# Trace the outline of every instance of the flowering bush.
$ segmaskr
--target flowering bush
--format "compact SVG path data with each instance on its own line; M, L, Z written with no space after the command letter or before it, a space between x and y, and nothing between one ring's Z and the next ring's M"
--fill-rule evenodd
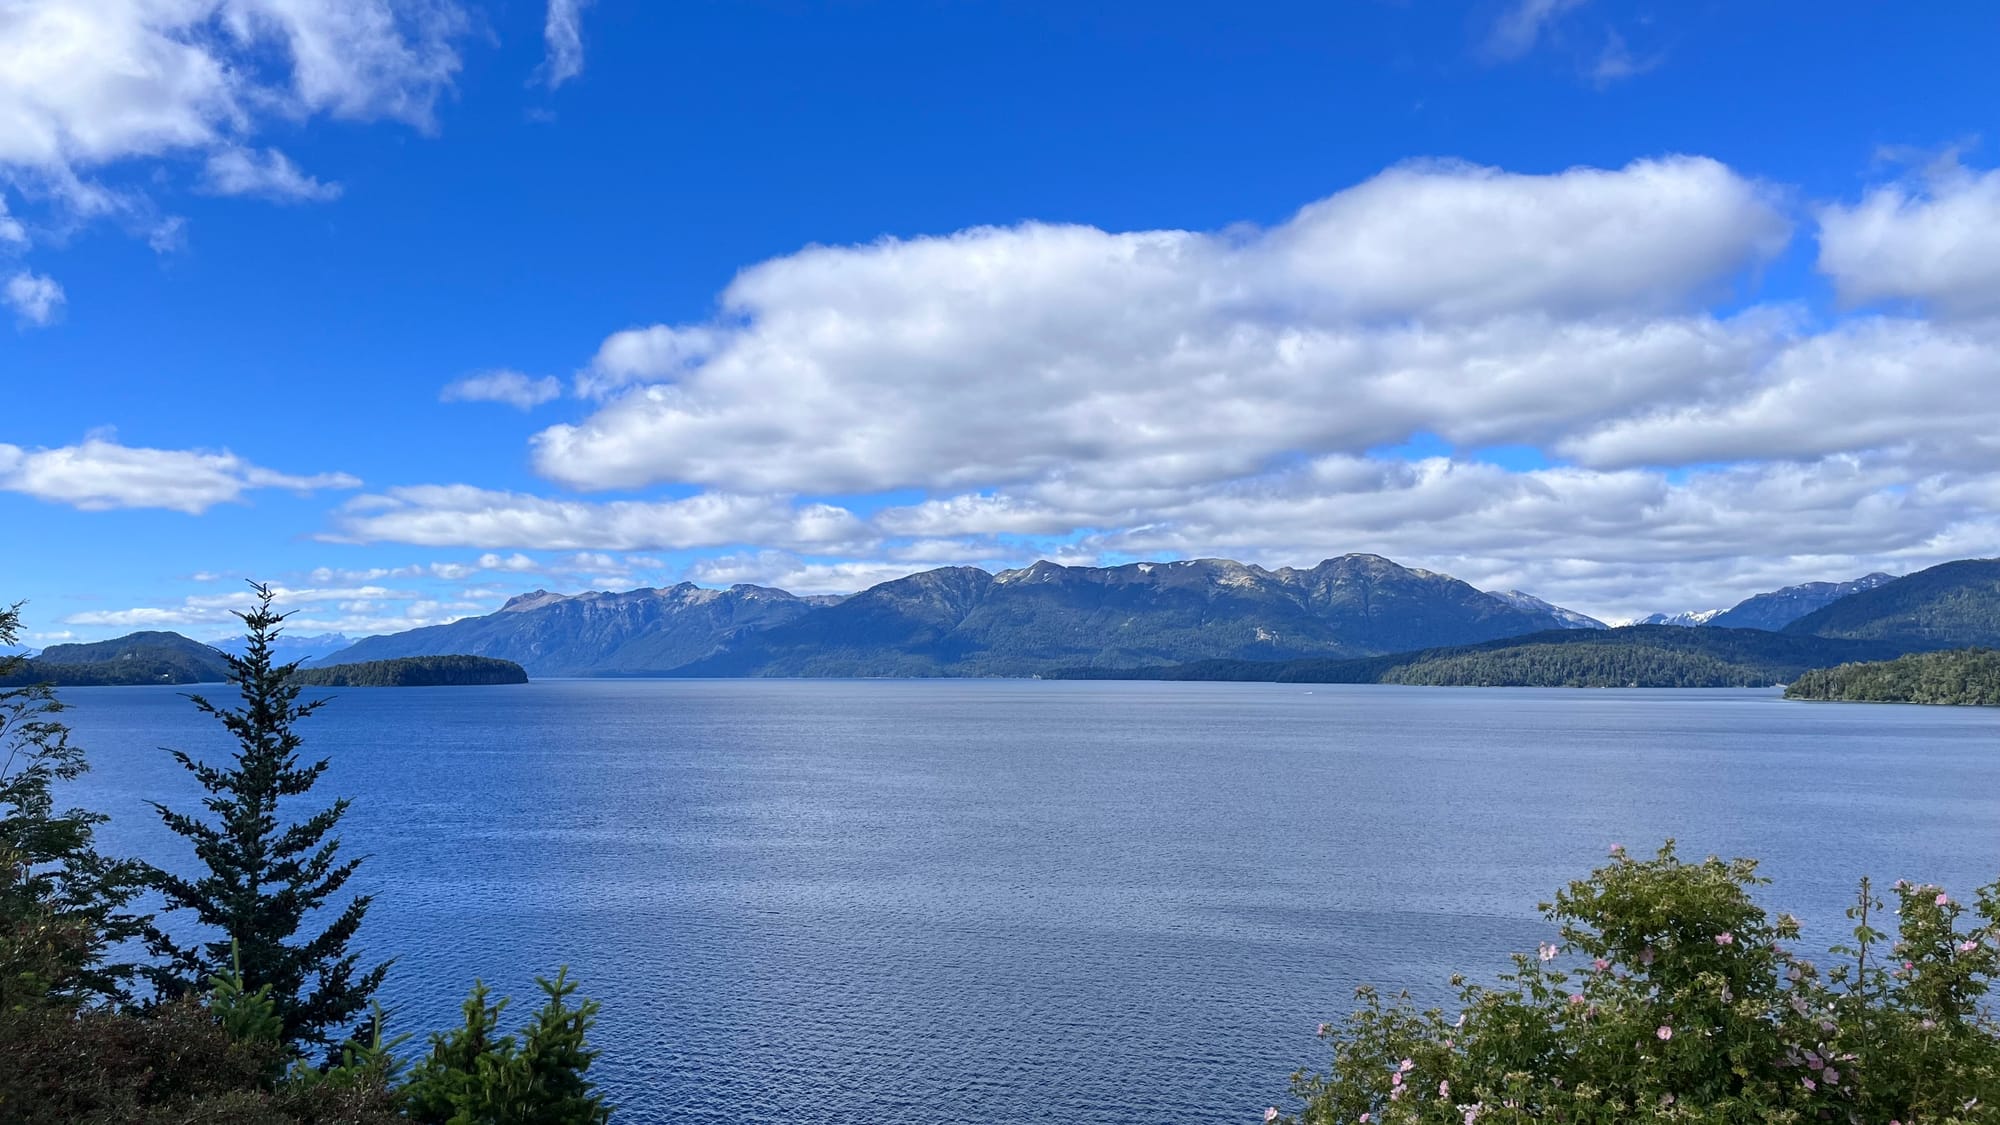
M1333 1056L1327 1072L1292 1077L1301 1111L1282 1120L1319 1125L1497 1125L1524 1121L1608 1125L1641 1122L1712 1123L1865 1122L1869 1125L1965 1125L2000 1122L2000 1027L1982 1003L2000 963L2000 882L1963 904L1938 887L1897 883L1896 935L1877 930L1885 908L1865 880L1852 910L1853 942L1837 947L1826 971L1793 950L1801 925L1788 914L1771 918L1750 895L1762 883L1751 860L1682 862L1670 841L1651 859L1635 859L1614 845L1611 862L1542 905L1560 938L1514 960L1495 988L1453 980L1461 998L1456 1016L1362 988L1357 1009L1343 1024L1319 1026Z

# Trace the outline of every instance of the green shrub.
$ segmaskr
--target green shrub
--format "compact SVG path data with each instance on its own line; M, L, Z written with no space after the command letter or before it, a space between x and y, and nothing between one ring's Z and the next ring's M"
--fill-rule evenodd
M447 1035L432 1035L430 1056L415 1066L403 1093L409 1118L434 1125L604 1125L611 1112L585 1074L597 1055L586 1045L586 1034L595 1021L598 1003L585 999L572 1008L568 1002L578 987L563 970L555 979L537 978L547 998L520 1036L496 1036L499 1019L510 1000L488 1003L486 986L478 982L464 1005L465 1024Z
M1750 896L1759 879L1753 861L1683 863L1670 842L1651 860L1637 860L1614 847L1612 862L1558 894L1543 910L1559 931L1533 955L1518 955L1496 988L1452 981L1460 991L1459 1015L1361 989L1359 1008L1340 1026L1320 1025L1332 1055L1329 1070L1293 1077L1299 1122L1470 1125L1527 1122L1609 1125L1635 1122L1726 1123L1850 1122L1957 1125L2000 1120L2000 1030L1980 1005L2000 964L2000 884L1983 888L1970 906L1931 886L1897 885L1897 938L1875 929L1883 908L1864 882L1854 910L1854 942L1834 949L1836 964L1826 972L1793 950L1801 925L1787 914L1772 918Z

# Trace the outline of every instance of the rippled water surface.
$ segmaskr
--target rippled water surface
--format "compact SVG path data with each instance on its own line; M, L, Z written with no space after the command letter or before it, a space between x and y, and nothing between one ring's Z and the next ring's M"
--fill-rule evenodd
M475 976L530 1005L533 974L565 964L603 1001L601 1074L627 1122L1165 1123L1249 1121L1282 1095L1290 1071L1319 1062L1312 1025L1345 1012L1357 982L1406 985L1431 998L1453 968L1489 969L1550 935L1535 904L1600 860L1608 842L1760 856L1776 882L1766 900L1807 918L1808 936L1830 941L1853 875L1927 877L1963 892L2000 874L2000 712L1788 703L1767 692L1613 692L994 681L546 681L523 687L347 690L301 729L333 765L324 788L354 798L346 844L370 857L358 878L377 898L362 934L371 950L398 957L387 988L406 1031L447 1026ZM64 692L96 767L76 796L115 815L108 843L151 858L182 857L143 802L194 805L193 784L157 748L223 753L219 732L171 689L107 688Z

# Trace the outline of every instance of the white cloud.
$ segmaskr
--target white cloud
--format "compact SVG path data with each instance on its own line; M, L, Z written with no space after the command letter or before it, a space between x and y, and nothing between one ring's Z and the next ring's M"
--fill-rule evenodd
M294 609L284 625L288 634L304 636L332 631L357 637L434 625L489 612L498 607L490 600L429 598L406 591L391 590L342 596L338 591L275 589L281 609ZM205 637L236 635L241 629L234 611L249 606L248 600L199 602L189 598L180 604L82 612L63 619L66 624L87 628L98 633L143 629L189 630Z
M168 450L125 446L94 436L75 446L31 450L0 442L0 489L89 510L156 508L199 514L216 505L240 500L251 489L277 488L299 492L360 487L360 481L342 472L302 476L287 474L260 467L226 451Z
M1519 58L1532 51L1554 21L1565 12L1582 6L1588 0L1512 0L1509 6L1492 25L1485 44L1486 52L1493 58L1506 60Z
M339 184L322 182L302 172L282 153L274 149L254 150L242 148L229 148L214 153L208 158L206 169L208 189L218 194L256 196L282 201L327 201L338 197L342 190Z
M394 120L427 130L460 65L454 43L469 23L454 0L10 0L0 4L0 178L28 199L47 202L76 218L118 213L148 229L155 246L178 242L179 221L156 216L146 196L156 178L171 181L184 161L199 162L205 190L295 200L332 198L338 189L299 170L284 154L252 141L273 123L292 125L320 115L355 121Z
M588 367L577 375L576 392L583 397L602 399L630 385L664 381L696 368L718 350L727 339L725 332L701 326L679 327L656 325L617 332L606 339Z
M584 59L581 26L582 10L589 5L590 0L549 0L546 11L545 27L546 57L539 74L551 90L582 73Z
M24 323L36 326L48 326L56 317L67 299L62 286L50 277L22 271L10 277L4 288L4 298Z
M545 428L533 448L541 472L580 489L673 487L675 499L560 500L457 485L399 489L350 502L334 520L338 538L486 549L485 574L547 573L551 564L523 551L710 551L686 573L704 583L752 581L809 592L850 590L932 565L1226 556L1274 567L1366 550L1498 588L1521 588L1603 618L1726 603L1775 586L1992 554L2000 523L2000 418L1988 386L2000 363L2000 319L1849 316L1826 324L1806 306L1735 304L1734 282L1781 249L1789 235L1782 194L1700 158L1673 158L1530 177L1452 164L1405 165L1308 207L1272 230L1112 232L1042 223L803 251L745 269L706 322L633 327L607 337L575 382L596 409L582 423ZM640 568L614 555L589 580L612 585ZM1453 447L1457 456L1406 460L1398 445Z
M808 492L1009 484L1056 474L1109 473L1184 482L1240 476L1279 456L1369 448L1426 429L1474 442L1535 440L1570 424L1729 376L1771 344L1771 320L1666 316L1782 246L1788 226L1766 191L1710 160L1676 158L1532 177L1452 164L1403 166L1307 208L1266 233L1111 232L1034 224L851 247L816 247L748 269L728 287L714 323L626 330L607 339L578 388L610 400L583 423L550 427L535 438L535 465L548 477L578 488L636 487L665 482L744 490Z
M17 247L26 246L29 240L25 229L20 222L10 214L5 196L0 194L0 244L9 244Z
M486 553L471 561L437 561L390 567L351 568L322 566L303 573L305 578L317 586L365 584L383 580L436 579L457 582L483 573L532 574L567 577L622 576L638 570L658 570L664 565L660 559L641 555L616 556L602 552L579 552L552 559L534 557L518 552L509 555ZM193 577L198 581L213 579L216 575L198 574Z
M1799 340L1780 351L1750 379L1722 393L1608 422L1558 442L1557 449L1587 464L1610 466L1819 458L1836 453L1893 450L1918 472L1946 469L2000 470L2000 325L1950 327L1906 319L1863 318Z
M1410 462L1334 456L1284 472L1201 490L1159 502L1076 544L1085 561L1220 555L1269 566L1302 565L1349 551L1370 551L1454 575L1489 589L1520 588L1602 618L1630 617L1665 608L1731 604L1750 594L1814 578L1847 579L1879 569L1899 573L1953 558L1989 554L2000 527L1993 500L2000 497L1992 475L1914 474L1892 457L1843 455L1800 464L1746 465L1678 477L1651 469L1599 470L1565 467L1521 471L1438 458ZM1047 498L1086 519L1098 508L1115 509L1125 498L1067 494Z
M544 498L459 485L394 488L384 494L359 497L343 506L335 521L335 540L504 549L603 550L684 549L754 543L790 546L832 546L846 542L863 529L862 522L847 510L820 504L798 504L772 497L702 494L678 500L613 502L600 504Z
M1831 204L1820 210L1820 269L1833 280L1846 302L1915 301L1952 315L2000 312L2000 170L1977 173L1949 161L1930 169L1918 182L1878 186L1854 204Z
M1656 68L1666 60L1664 54L1655 54L1645 57L1635 56L1624 37L1615 31L1609 31L1604 45L1588 68L1588 74L1593 83L1600 87L1645 73Z
M705 586L726 586L740 583L778 588L797 594L845 594L908 575L914 568L904 561L861 561L813 562L784 551L762 551L745 554L727 555L699 561L688 570L686 579Z
M492 402L510 405L525 411L560 397L562 390L560 381L552 377L535 379L516 371L497 370L465 377L448 384L440 393L440 400L447 402Z

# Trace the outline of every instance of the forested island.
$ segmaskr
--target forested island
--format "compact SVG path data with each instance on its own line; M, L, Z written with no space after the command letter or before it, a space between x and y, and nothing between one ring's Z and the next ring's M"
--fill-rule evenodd
M441 655L402 658L299 669L292 674L293 681L303 686L324 687L387 687L521 684L529 682L528 675L519 664L507 660L465 655Z
M1883 702L1951 705L2000 706L2000 651L1983 647L1914 654L1892 660L1866 663L1851 663L1804 673L1786 689L1786 698L1816 701Z

